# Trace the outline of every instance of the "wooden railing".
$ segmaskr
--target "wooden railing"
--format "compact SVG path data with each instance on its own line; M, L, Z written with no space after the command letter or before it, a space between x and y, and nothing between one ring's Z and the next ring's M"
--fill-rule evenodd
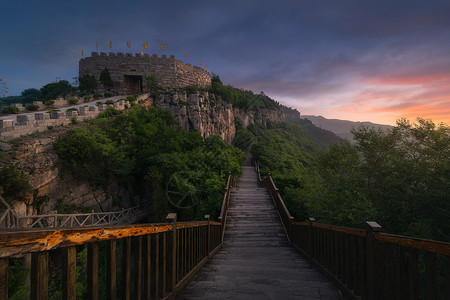
M0 216L0 229L34 228L63 228L111 225L127 222L126 221L138 218L147 212L149 208L143 205L138 205L127 209L123 209L119 211L101 212L81 213L65 214L61 214L57 212L50 214L39 215L17 216L11 208L0 195L0 204L3 208L3 211Z
M209 215L205 216L205 221L191 222L177 222L177 215L172 213L167 216L167 224L155 224L44 230L35 229L0 232L0 300L8 299L8 276L10 260L27 255L31 255L30 298L38 300L49 298L49 286L55 287L55 282L49 274L54 274L59 265L62 278L57 289L62 293L62 299L76 299L78 285L87 285L87 299L99 299L100 292L108 299L114 300L121 293L121 299L172 299L192 279L195 274L221 247L224 227L226 223L226 215L231 187L234 183L233 177L229 175L223 206L225 208L221 222L211 222ZM84 267L88 276L85 282L80 282L80 276L77 276L77 254L87 248L87 262ZM99 269L106 269L105 274L99 274Z
M229 202L232 188L236 186L236 181L234 177L230 173L228 177L227 183L223 200L220 214L218 219L221 224L222 234L221 238L221 242L223 242L224 235L228 210Z
M316 223L314 218L310 218L307 222L294 222L270 175L260 180L260 184L269 188L289 240L292 245L305 255L331 279L336 283L347 298L358 299L450 299L450 243L422 239L382 233L381 226L374 222L366 222L367 230L320 224ZM260 178L259 169L256 164L256 169Z

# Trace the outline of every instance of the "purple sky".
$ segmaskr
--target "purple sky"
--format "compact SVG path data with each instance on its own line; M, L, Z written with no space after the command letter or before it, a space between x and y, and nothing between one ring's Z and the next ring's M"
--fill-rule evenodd
M298 108L302 114L313 114L333 118L393 124L400 117L414 118L421 117L450 123L450 1L401 1L397 0L381 1L342 0L280 1L243 0L237 1L60 1L26 1L16 0L2 3L0 62L0 77L6 81L11 95L16 95L26 88L37 88L58 78L71 81L77 74L82 48L86 56L95 50L98 41L99 51L127 52L138 53L143 49L143 43L147 40L149 47L144 53L174 55L179 59L198 66L200 60L209 66L209 70L219 75L224 83L256 92L264 91L268 95L284 104ZM163 54L158 47L162 42L166 48ZM131 50L126 47L126 41L131 41ZM189 52L189 61L183 56ZM109 49L110 40L114 48Z

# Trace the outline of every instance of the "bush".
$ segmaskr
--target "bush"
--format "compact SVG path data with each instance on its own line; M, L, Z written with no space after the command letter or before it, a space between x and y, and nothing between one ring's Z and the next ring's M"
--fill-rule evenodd
M96 104L98 106L104 104L102 101L97 101Z
M47 106L51 106L54 105L55 101L56 100L48 100L43 103Z
M114 95L112 93L107 91L107 92L104 93L104 97L111 97Z
M73 105L77 103L78 103L79 100L76 98L71 98L70 100L69 98L69 103Z
M86 102L90 100L91 98L91 96L87 96L89 95L85 96L84 97L84 101Z
M112 100L107 100L106 99L105 104L114 104L114 101Z
M71 124L78 124L79 122L76 116L73 116L71 119Z
M93 98L94 96L94 99L98 99L103 97L103 95L99 93L95 93L97 94L94 94Z
M21 197L28 193L32 192L32 187L29 182L25 174L19 170L18 170L16 166L8 166L0 170L0 181L4 191L3 197L8 201L15 199L13 198Z
M136 97L134 96L128 96L127 95L126 100L132 102L136 100Z
M10 114L16 114L20 112L19 108L11 106L8 106L3 109L3 113Z
M30 104L26 106L26 109L30 111L37 111L39 109L39 105L34 104Z
M71 108L67 109L67 111L78 111L78 109L76 108Z

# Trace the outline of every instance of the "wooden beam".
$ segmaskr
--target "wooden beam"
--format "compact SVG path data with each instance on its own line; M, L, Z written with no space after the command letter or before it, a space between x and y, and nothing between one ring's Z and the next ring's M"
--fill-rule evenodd
M47 251L32 254L31 269L31 279L30 296L32 300L44 300L48 299L48 260L49 254Z
M76 300L76 256L77 258L76 251L76 247L72 247L62 248L63 254L63 264L62 268L63 272L62 285L62 294L64 300Z
M130 300L130 284L131 262L131 238L128 237L123 239L122 263L122 299L125 300Z
M106 278L107 282L106 283L107 287L106 294L106 298L110 300L116 300L116 276L117 272L116 268L117 246L116 240L107 241L106 264L107 271Z
M3 258L1 259L0 260L0 300L8 300L8 275L9 259L7 258Z
M87 259L87 272L88 278L87 276L88 286L88 300L98 300L99 296L99 290L98 267L98 243L91 243L87 245L88 256Z

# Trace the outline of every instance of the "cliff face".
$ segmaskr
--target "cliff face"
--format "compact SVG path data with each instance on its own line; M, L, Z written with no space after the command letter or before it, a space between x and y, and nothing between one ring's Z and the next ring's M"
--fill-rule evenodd
M14 209L18 215L29 215L49 213L58 208L58 204L68 205L79 212L83 208L93 209L97 211L109 211L119 204L123 206L131 206L137 204L138 200L132 197L128 191L111 182L107 191L90 185L89 183L78 180L62 172L58 163L59 159L54 146L56 140L68 130L75 127L88 126L83 123L66 127L56 127L50 131L40 133L35 136L22 137L11 143L0 142L0 169L6 166L16 165L19 170L26 174L34 192L23 199L13 202ZM179 93L161 95L154 100L153 105L172 112L177 123L185 130L191 130L199 132L205 137L216 135L220 136L226 143L231 144L236 134L235 118L239 119L245 127L253 123L265 125L268 120L272 122L280 122L284 120L285 116L281 109L261 109L257 111L247 112L234 107L229 103L208 93L187 95ZM141 105L151 105L151 101L146 101ZM37 203L44 200L45 202Z
M94 209L95 211L110 210L113 202L107 192L75 179L68 174L63 174L58 164L58 156L54 148L55 141L69 129L65 127L60 127L53 130L41 134L37 137L30 136L21 138L12 144L0 143L2 155L0 161L0 169L6 166L14 165L26 175L33 189L33 193L25 195L25 198L13 202L13 207L17 215L33 215L38 213L42 214L52 212L58 207L56 203L65 204L69 204L73 209L82 208ZM40 203L37 202L45 200Z
M179 93L159 95L154 101L154 105L163 109L171 111L177 123L185 130L191 130L200 132L203 137L207 137L211 135L219 135L227 144L231 144L236 134L235 119L239 119L246 128L250 124L260 124L265 125L268 120L272 122L284 122L285 116L281 109L261 109L257 111L246 112L238 108L214 95L204 92L188 95Z

